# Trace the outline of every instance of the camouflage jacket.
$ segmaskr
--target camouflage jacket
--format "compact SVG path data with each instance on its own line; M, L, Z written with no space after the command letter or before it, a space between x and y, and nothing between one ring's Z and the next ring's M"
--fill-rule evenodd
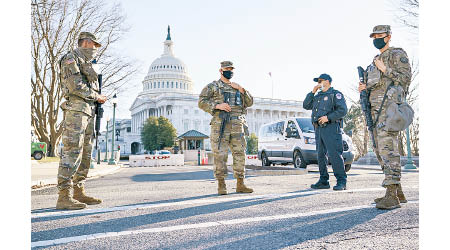
M213 116L213 120L219 117L220 110L215 109L215 106L218 104L224 103L224 92L230 92L230 96L231 116L240 116L246 114L246 109L253 105L253 98L251 94L245 89L243 95L241 92L242 105L235 105L235 95L237 91L236 89L232 88L229 84L225 83L219 79L210 83L205 87L203 89L200 94L198 104L199 108L209 113Z
M60 78L63 90L63 94L66 101L61 104L61 108L64 110L70 110L82 112L93 117L94 115L95 102L99 96L98 89L97 75L92 67L92 63L85 60L85 58L81 52L77 49L69 52L60 59Z
M370 93L370 102L373 110L378 110L380 106L387 87L392 83L396 87L397 91L399 89L403 92L402 96L404 97L408 91L409 86L411 82L411 69L408 57L406 53L403 49L399 48L389 47L388 49L379 55L377 55L374 59L378 57L382 60L386 67L386 73L379 72L379 76L374 77L378 79L371 79L371 75L369 72L369 77L368 82L372 82L374 84L368 84L368 88L371 92ZM368 69L372 68L377 70L373 62L368 68ZM388 100L393 98L389 92L388 93Z

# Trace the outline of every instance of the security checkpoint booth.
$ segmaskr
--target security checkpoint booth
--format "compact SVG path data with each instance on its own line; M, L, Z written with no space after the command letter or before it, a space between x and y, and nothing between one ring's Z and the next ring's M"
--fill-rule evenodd
M204 145L204 140L209 138L210 137L196 130L189 130L183 134L178 137L177 138L177 143L180 149L182 154L184 154L184 161L197 161L198 159L198 152L200 149L200 155L201 159L207 158L206 157L206 153Z

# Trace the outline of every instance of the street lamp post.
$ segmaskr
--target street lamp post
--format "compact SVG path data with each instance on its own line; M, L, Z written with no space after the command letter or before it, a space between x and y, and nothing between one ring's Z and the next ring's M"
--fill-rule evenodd
M405 166L404 165L404 169L417 169L416 165L413 163L411 155L410 139L409 126L406 130L407 144L407 162Z
M96 151L97 149L97 164L100 164L101 160L100 161L101 151L99 147L97 147ZM99 136L97 136L96 140L99 140ZM99 142L98 143L99 145Z
M107 154L108 152L108 137L109 121L109 117L107 117L106 135L105 138L105 156L103 162L107 162L108 160Z
M112 99L113 107L113 111L112 132L111 130L112 136L112 142L111 153L111 157L109 161L108 165L115 165L117 164L115 160L114 153L114 145L115 137L114 139L115 133L115 111L117 103L117 97L115 93Z

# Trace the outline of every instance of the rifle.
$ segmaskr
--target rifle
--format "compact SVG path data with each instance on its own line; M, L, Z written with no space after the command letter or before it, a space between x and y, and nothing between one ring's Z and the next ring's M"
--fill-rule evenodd
M95 124L95 132L96 142L95 149L98 150L98 144L100 132L100 128L101 118L103 117L103 113L104 111L102 107L101 108L102 104L98 102L95 102L96 107L95 108L95 113L96 117ZM99 89L98 93L101 94L102 84L102 74L98 74L98 83ZM99 157L98 161L98 163L100 159Z
M219 140L218 147L220 149L221 142L223 138L224 130L226 125L230 120L230 112L228 112L221 110L219 116L222 120L220 130ZM226 92L224 92L224 103L230 104L230 93Z
M367 126L372 139L373 144L373 148L376 148L376 145L373 131L374 127L373 118L372 120L371 111L371 105L369 101L369 98L370 92L366 89L360 92L360 102L362 110L365 116L366 124ZM367 72L360 66L357 67L360 82L365 83L367 83Z

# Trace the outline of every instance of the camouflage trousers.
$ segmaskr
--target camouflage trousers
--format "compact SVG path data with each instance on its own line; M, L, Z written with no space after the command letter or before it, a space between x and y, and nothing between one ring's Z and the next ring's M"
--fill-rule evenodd
M91 160L92 147L94 127L94 118L82 112L67 110L65 112L65 118L63 122L62 142L63 144L61 158L59 166L57 178L58 180L58 190L64 190L72 187L72 184L81 187L87 177L90 166Z
M385 179L383 180L382 185L384 187L387 185L396 184L400 184L401 174L401 169L400 156L398 146L398 140L399 132L386 131L383 126L382 128L376 127L374 134L375 140L377 147L374 151L385 175ZM383 109L379 119L378 124L383 123L385 120L386 115ZM372 111L374 122L376 118L375 112Z
M214 175L216 179L222 178L226 178L228 174L228 171L226 163L228 158L228 150L230 150L232 154L233 160L233 170L235 178L245 178L245 161L246 141L244 136L244 132L242 122L239 120L231 120L225 127L223 136L219 150L218 145L220 133L221 122L214 123L214 121L211 126L211 133L210 135L211 145L214 157Z

